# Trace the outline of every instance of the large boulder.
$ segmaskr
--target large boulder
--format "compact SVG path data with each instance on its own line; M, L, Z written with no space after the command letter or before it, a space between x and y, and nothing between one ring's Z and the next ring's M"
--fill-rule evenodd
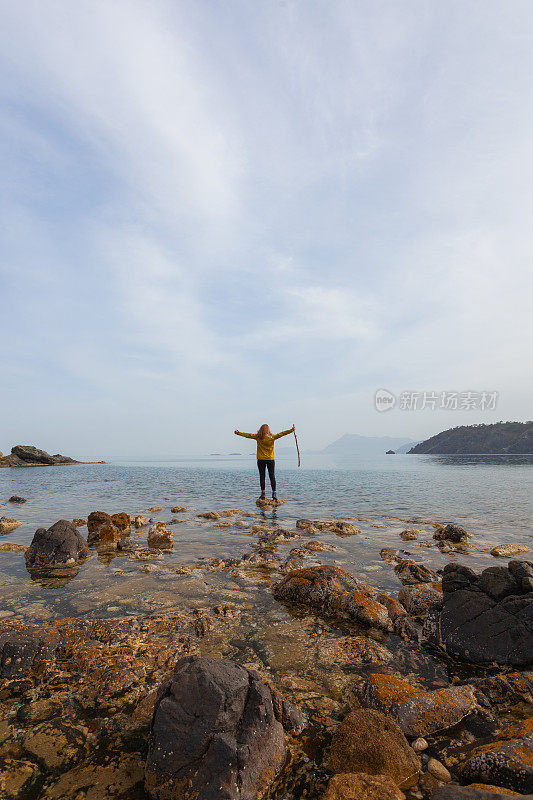
M170 679L162 685L157 696L151 727L145 786L150 797L157 800L256 800L268 792L272 780L283 766L286 754L285 738L282 724L276 719L270 688L265 685L258 674L231 661L190 656L179 660Z
M442 583L444 602L431 608L424 625L423 636L428 643L443 649L450 655L474 663L487 663L491 662L518 667L525 667L533 663L533 563L524 561L510 561L507 567L489 567L479 575L469 568L455 564L445 566Z
M349 713L335 730L332 739L328 767L334 773L346 773L363 772L370 775L381 775L389 777L402 789L414 786L418 781L420 762L418 757L410 746L398 725L392 720L375 710L362 710Z
M361 583L352 575L334 566L324 565L291 571L281 582L274 585L273 592L276 599L305 605L325 615L347 618L366 625L390 631L392 627L387 608L375 599L376 591L365 584Z
M28 568L51 568L59 566L73 566L87 557L89 553L85 540L72 523L66 520L59 520L47 530L43 528L37 530L30 545L25 554L26 561Z
M426 737L447 729L457 724L476 708L476 699L473 686L468 685L447 687L442 689L428 691L415 686L400 678L382 673L372 673L362 685L354 689L360 703L366 707L370 707L385 713L396 721L405 735L410 738Z

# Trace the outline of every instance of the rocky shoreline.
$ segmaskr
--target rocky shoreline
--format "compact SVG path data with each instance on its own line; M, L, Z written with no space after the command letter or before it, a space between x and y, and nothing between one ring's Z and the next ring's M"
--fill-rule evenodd
M437 572L387 547L381 555L399 581L398 599L320 559L320 552L335 547L319 538L326 531L340 537L357 535L359 529L348 520L298 520L293 530L237 509L198 514L198 523L217 527L248 525L254 540L251 550L238 558L209 560L183 568L182 573L227 573L242 586L261 580L280 608L279 618L264 623L252 604L234 602L157 614L100 619L75 617L36 623L15 615L0 622L0 796L10 800L102 800L109 797L125 800L216 800L291 799L364 800L496 800L533 793L533 563L521 559L477 573L455 561ZM29 548L18 547L32 578L59 587L74 576L94 549L100 557L120 551L146 569L164 569L164 554L174 546L172 522L150 522L149 516L93 512L87 519L88 538L79 532L86 520L62 521L37 531ZM434 525L436 544L442 552L468 547L469 534L457 525ZM138 547L134 531L146 529L148 548ZM278 545L296 541L285 559L278 557ZM185 506L172 506L171 513L184 515ZM406 528L407 541L417 532Z
M98 463L106 463L102 461L98 462L82 462L60 454L51 455L45 451L37 448L31 445L15 445L11 450L10 454L4 456L0 451L0 468L12 468L35 467L66 465L72 465Z

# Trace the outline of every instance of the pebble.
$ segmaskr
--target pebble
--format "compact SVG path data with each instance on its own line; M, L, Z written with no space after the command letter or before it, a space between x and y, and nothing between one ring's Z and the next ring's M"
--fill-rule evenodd
M433 758L431 758L428 763L428 772L434 777L442 782L447 783L451 781L451 775L447 768L439 761Z
M420 753L428 748L428 742L423 738L419 737L412 743L412 747L415 752Z

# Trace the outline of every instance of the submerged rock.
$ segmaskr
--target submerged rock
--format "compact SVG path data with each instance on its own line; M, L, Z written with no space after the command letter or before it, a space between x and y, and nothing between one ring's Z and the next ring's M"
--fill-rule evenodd
M140 515L136 515L134 519L134 524L136 529L147 526L149 523L149 518L145 516Z
M430 691L421 689L396 676L373 672L363 686L354 688L357 698L364 706L374 708L390 716L398 723L404 734L410 738L425 737L447 729L457 724L475 709L477 705L473 687L469 685L451 687Z
M350 536L362 532L356 526L344 520L317 520L299 519L296 523L296 529L304 530L311 534L322 531L326 531L334 533L339 536Z
M84 798L84 800L107 800L111 798L128 798L139 797L144 775L144 765L139 755L121 754L114 754L106 757L105 763L82 763L65 773L40 796L40 800L71 800Z
M526 552L530 552L532 548L528 546L520 544L502 544L497 546L491 550L491 555L498 557L511 557L511 556Z
M22 504L26 502L26 498L16 495L14 495L10 497L8 502L9 502L17 504Z
M382 775L370 775L361 772L357 773L347 773L334 775L329 782L326 792L321 796L321 800L404 800L405 796L392 779Z
M176 514L174 513L183 513L187 511L189 507L183 506L174 506L170 509L172 514Z
M80 518L73 518L72 523L76 528L85 526L87 523L86 519Z
M417 540L421 532L421 531L414 529L407 529L400 532L400 538L407 541Z
M65 771L81 761L85 755L85 745L86 735L80 727L56 719L49 722L44 722L30 729L22 741L23 748L29 754L39 760L48 771L53 772Z
M28 569L50 569L60 566L74 566L88 557L89 551L85 540L71 522L64 520L59 520L47 530L43 528L37 530L25 555Z
M446 650L450 655L475 663L495 662L523 668L533 663L533 563L524 561L510 561L507 567L489 567L478 576L472 569L456 564L450 564L445 567L442 581L443 591L443 602L441 607L434 607L424 624L423 637L428 643Z
M4 516L0 518L0 535L6 534L13 531L22 525L22 522L15 520L15 519Z
M420 769L420 760L409 745L399 726L392 720L376 710L362 710L349 713L335 730L332 739L328 767L334 773L354 773L363 772L370 775L388 776L402 789L414 786L417 782Z
M387 609L375 599L375 590L365 584L360 583L356 578L335 566L325 565L301 569L291 572L280 582L274 585L273 590L274 597L278 600L298 603L314 609L320 613L327 615L348 618L361 623L388 631L392 628Z
M264 796L269 790L272 780L282 768L286 753L285 739L282 725L275 717L271 691L262 681L259 674L227 660L192 657L184 657L177 663L171 678L162 685L157 697L151 728L145 785L150 797L159 800L254 800Z

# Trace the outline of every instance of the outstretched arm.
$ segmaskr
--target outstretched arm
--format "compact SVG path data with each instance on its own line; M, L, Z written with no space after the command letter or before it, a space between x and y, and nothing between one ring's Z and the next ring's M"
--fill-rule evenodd
M278 439L291 433L295 430L295 426L293 425L291 429L286 430L274 435L273 434L273 439Z
M241 432L235 429L234 433L239 436L246 438L252 439L256 439L256 434Z

